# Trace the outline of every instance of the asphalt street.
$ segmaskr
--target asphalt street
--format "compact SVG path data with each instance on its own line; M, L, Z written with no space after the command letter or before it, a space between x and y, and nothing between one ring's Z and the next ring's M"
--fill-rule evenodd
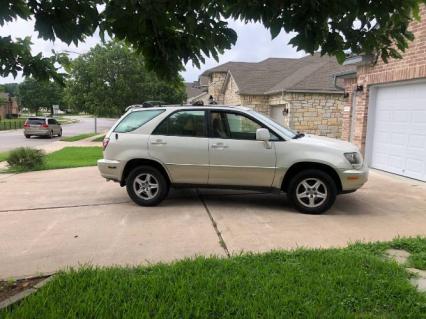
M32 137L29 139L25 138L22 128L18 130L0 131L0 152L7 151L15 148L24 146L27 147L34 147L48 144L60 139L58 136L51 139L43 137ZM78 123L63 125L63 136L69 136L94 132L94 118L76 116L72 119L78 119ZM97 121L97 131L101 133L108 130L116 121L116 119L98 118Z

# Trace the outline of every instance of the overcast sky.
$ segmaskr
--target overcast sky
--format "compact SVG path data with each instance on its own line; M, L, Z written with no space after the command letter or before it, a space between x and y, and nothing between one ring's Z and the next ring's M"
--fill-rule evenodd
M283 32L272 41L269 31L259 24L247 24L237 21L231 21L230 26L238 33L238 39L236 45L230 50L225 51L220 57L219 64L230 61L239 61L256 62L271 57L300 57L306 55L302 52L296 52L296 50L287 44L291 37ZM56 52L66 51L70 51L78 53L85 53L93 46L101 42L98 35L89 38L77 47L73 45L69 46L62 42L58 41L54 42L46 41L37 38L37 34L33 30L33 22L20 20L15 22L7 24L0 28L0 36L25 37L31 35L33 44L32 49L34 54L41 52L45 55L50 55L53 48ZM207 59L201 70L193 66L190 61L186 66L186 71L181 73L185 80L189 82L196 80L203 71L218 64L214 59ZM0 83L17 82L23 81L21 77L14 78L10 76L6 78L0 77ZM76 56L76 54L71 54L71 56Z

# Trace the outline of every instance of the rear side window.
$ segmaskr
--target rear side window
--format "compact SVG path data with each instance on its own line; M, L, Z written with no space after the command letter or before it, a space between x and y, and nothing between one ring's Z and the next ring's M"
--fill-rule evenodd
M57 124L56 121L57 120L52 119L48 119L48 124L52 124L53 125Z
M30 117L27 121L28 124L33 125L41 125L45 124L45 119L31 118Z
M196 111L180 111L172 114L166 119L154 130L153 135L185 136L192 137L206 137L205 112L203 111Z
M133 131L140 127L160 114L165 110L146 110L144 111L139 111L133 112L129 114L118 124L114 130L114 132L120 133L124 133Z

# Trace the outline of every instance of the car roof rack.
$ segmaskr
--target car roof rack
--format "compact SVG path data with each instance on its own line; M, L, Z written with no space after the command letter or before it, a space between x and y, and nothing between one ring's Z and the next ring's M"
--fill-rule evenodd
M140 104L136 104L128 106L125 110L126 112L132 109L139 108L150 108L157 107L166 106L166 102L162 101L147 101Z

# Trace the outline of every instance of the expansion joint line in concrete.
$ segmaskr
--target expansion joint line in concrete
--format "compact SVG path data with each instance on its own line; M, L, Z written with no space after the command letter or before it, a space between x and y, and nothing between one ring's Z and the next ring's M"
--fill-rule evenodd
M224 240L216 222L213 217L202 195L200 194L198 189L196 189L197 194L205 209L207 214L209 217L211 221L213 227L217 235L221 246L225 252L225 254L229 257L231 256L225 241Z
M87 204L58 206L41 207L33 208L12 209L0 210L0 213L12 212L33 211L43 210L62 209L70 208L89 207L104 206L111 205L115 205L128 203L131 201L124 201L120 202L102 203Z

